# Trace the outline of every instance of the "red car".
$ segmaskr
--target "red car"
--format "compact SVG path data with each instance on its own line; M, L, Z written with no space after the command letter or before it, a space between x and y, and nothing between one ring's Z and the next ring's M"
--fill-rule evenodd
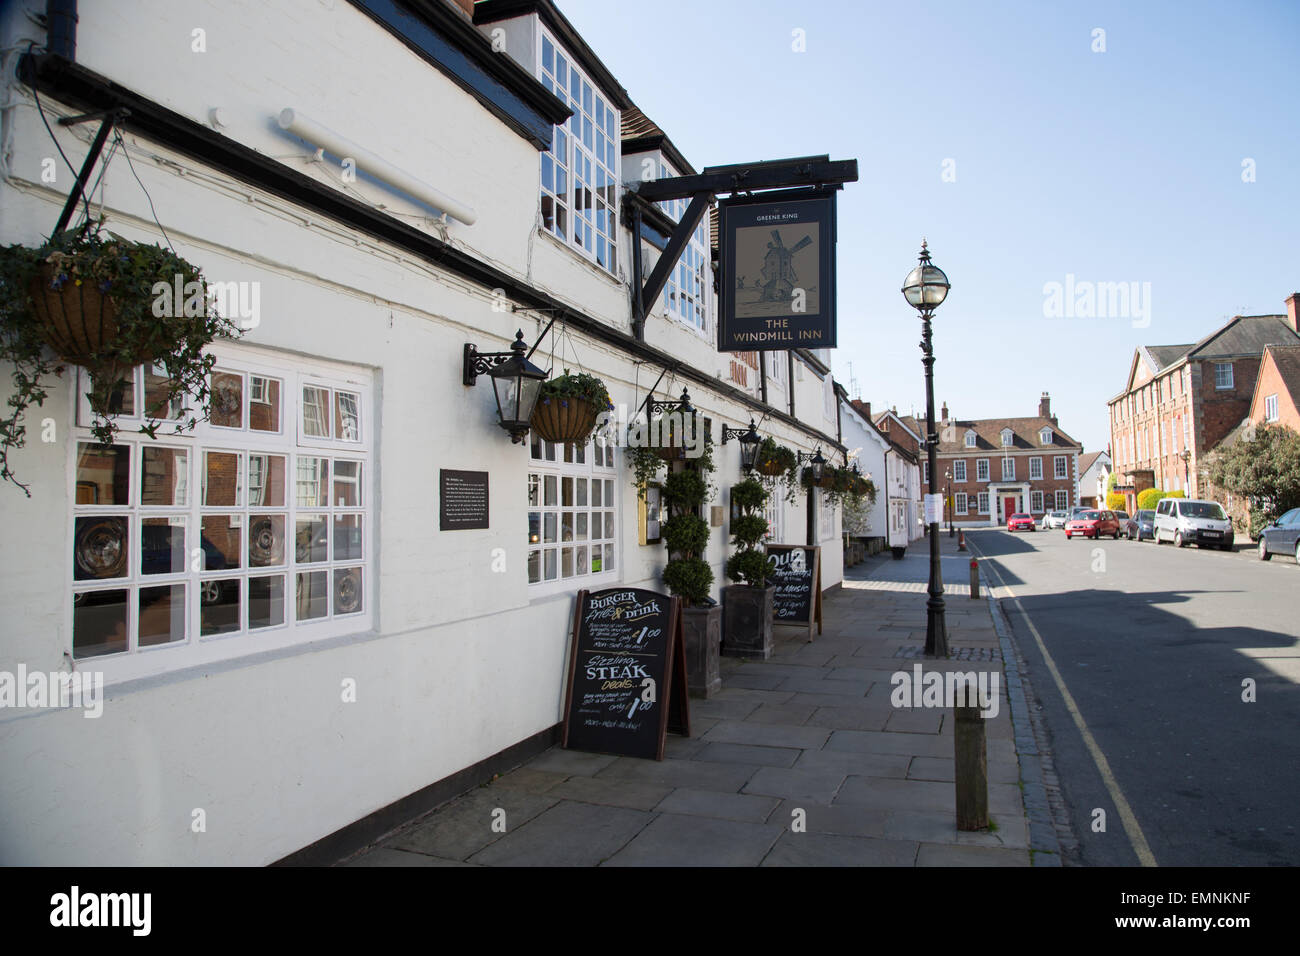
M1037 531L1036 523L1032 516L1027 514L1014 514L1009 517L1007 525L1007 529L1012 532L1020 530Z
M1089 510L1078 513L1076 517L1067 522L1065 529L1067 539L1077 535L1096 539L1109 534L1115 539L1119 538L1121 531L1120 523L1113 511L1105 511Z

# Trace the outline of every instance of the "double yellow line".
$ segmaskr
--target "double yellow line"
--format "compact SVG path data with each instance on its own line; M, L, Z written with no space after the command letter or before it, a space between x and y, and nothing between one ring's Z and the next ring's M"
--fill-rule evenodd
M1141 866L1154 867L1158 865L1134 813L1111 769L1108 761L1090 730L1039 632L1010 586L1005 583L994 562L986 561L985 566L997 579L997 587L1005 591L1015 604L1033 637L1068 711L1088 750L1119 815L1124 829ZM968 538L968 546L972 545Z

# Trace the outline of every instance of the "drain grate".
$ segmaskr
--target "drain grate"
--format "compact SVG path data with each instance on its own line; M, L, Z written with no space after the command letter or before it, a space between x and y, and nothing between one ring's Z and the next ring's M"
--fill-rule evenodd
M1001 649L989 647L955 647L950 645L948 660L975 661L993 661L1002 659ZM898 648L894 654L895 658L904 658L911 659L924 657L924 647L919 645L909 645Z

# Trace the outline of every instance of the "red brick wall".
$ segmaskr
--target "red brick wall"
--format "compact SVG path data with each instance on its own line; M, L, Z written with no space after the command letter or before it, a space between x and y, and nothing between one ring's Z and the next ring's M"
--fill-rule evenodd
M1262 367L1257 388L1258 402L1252 409L1250 416L1256 423L1265 422L1265 399L1270 395L1277 395L1279 417L1277 423L1288 427L1300 433L1300 411L1294 403L1294 396L1290 396L1286 385L1273 361L1266 361Z

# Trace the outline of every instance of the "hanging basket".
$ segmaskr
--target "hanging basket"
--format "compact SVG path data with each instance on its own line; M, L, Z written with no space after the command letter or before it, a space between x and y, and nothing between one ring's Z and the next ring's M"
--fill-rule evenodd
M30 286L33 316L39 321L46 344L65 362L92 370L93 401L110 396L123 381L130 382L135 364L151 362L157 356L147 354L140 357L140 363L118 362L102 357L112 350L118 332L117 309L112 297L102 292L90 281L67 280L58 288L52 288L55 273L52 265L41 266L41 274Z
M754 468L759 474L770 477L776 477L782 475L786 470L783 464L777 459L768 459L768 460L756 462Z
M586 400L574 397L562 398L555 397L540 399L534 409L529 425L538 437L556 443L584 444L594 431L599 412L595 406Z

